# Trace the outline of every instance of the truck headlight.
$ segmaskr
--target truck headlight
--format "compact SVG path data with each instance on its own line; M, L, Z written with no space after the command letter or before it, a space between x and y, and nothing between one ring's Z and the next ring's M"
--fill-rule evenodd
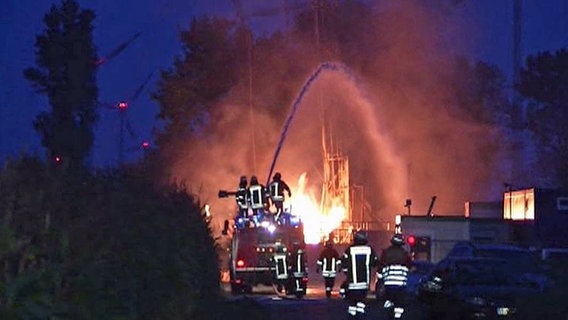
M480 297L470 297L465 299L466 303L473 305L482 306L487 304L487 302L484 298Z

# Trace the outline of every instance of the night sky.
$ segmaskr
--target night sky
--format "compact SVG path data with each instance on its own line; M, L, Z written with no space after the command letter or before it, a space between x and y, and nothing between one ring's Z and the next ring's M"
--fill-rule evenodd
M179 54L180 44L177 36L180 29L187 29L190 19L196 15L209 14L235 18L234 9L231 0L121 0L79 0L80 7L94 10L96 14L94 40L101 58L121 43L127 40L137 32L142 32L139 38L117 57L101 66L97 75L100 101L112 104L132 96L136 89L153 70L153 78L140 97L130 105L129 119L139 139L127 139L128 152L127 159L134 160L142 152L137 147L142 140L150 138L152 128L160 125L155 119L158 107L148 96L154 90L159 69L169 68L175 55ZM43 17L51 5L61 1L39 0L3 0L0 12L0 151L0 162L10 155L15 155L22 151L43 154L38 135L32 128L32 121L39 112L47 109L47 102L44 96L34 93L29 83L23 77L22 70L34 65L34 48L35 36L43 31ZM512 69L512 0L468 0L462 1L446 1L455 5L446 7L448 16L470 26L468 33L462 36L468 40L469 48L456 49L459 53L497 65L509 76ZM568 45L568 0L523 0L523 56L541 51L555 50ZM101 109L92 161L96 167L115 165L117 160L119 124L117 111ZM255 18L251 21L258 35L270 32L283 24L282 15L262 18ZM257 9L281 5L285 1L242 0L244 10L251 12ZM302 0L309 6L309 0Z

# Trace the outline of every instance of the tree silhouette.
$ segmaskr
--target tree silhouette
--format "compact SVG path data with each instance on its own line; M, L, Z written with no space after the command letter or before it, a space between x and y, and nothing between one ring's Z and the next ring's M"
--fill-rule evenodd
M459 107L458 111L462 113L456 117L482 124L494 125L497 124L510 125L510 112L511 108L507 100L505 88L505 78L501 71L495 66L481 61L471 63L463 57L457 57L454 62L451 86L454 93L452 102Z
M568 141L568 128L565 123L568 116L568 52L565 48L552 53L548 51L529 56L526 61L526 66L521 70L520 81L517 87L522 96L529 100L529 109L527 113L527 127L534 135L538 143L539 155L547 163L547 167L552 168L553 180L563 187L568 187Z
M213 105L223 97L236 82L235 69L234 39L230 21L219 18L202 17L193 20L190 29L181 33L181 39L184 53L182 57L176 57L173 68L162 72L157 92L154 96L160 105L159 118L165 121L165 135L158 139L158 144L164 139L170 142L180 138L187 137L192 131L197 131L207 123L207 118Z
M98 90L96 83L96 51L93 41L93 22L95 15L93 11L80 9L78 3L74 0L63 0L60 6L53 5L44 17L45 31L36 37L36 67L31 67L24 70L24 75L38 91L47 95L51 110L41 112L36 118L33 124L36 131L40 134L42 145L46 148L48 158L64 162L69 166L75 167L83 164L91 149L94 141L93 128L97 120L96 111L96 105Z

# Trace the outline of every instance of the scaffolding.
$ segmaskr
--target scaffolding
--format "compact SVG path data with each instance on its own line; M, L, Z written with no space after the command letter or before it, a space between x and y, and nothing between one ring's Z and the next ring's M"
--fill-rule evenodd
M322 127L322 144L323 156L324 182L322 188L322 194L320 207L324 216L330 215L327 211L334 207L342 207L345 211L345 220L339 228L335 230L329 235L329 239L336 243L350 243L353 229L350 222L353 221L351 196L349 178L349 161L348 157L344 155L334 142L331 130L327 133L324 125Z

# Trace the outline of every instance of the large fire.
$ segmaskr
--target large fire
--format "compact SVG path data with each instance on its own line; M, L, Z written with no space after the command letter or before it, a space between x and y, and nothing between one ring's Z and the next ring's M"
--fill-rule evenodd
M305 242L309 244L316 244L326 237L334 230L341 226L342 221L346 219L346 215L345 208L339 203L335 203L329 208L321 208L316 199L314 191L307 188L307 174L303 173L298 180L298 186L290 200L292 208L292 213L300 216L304 225L304 230Z

